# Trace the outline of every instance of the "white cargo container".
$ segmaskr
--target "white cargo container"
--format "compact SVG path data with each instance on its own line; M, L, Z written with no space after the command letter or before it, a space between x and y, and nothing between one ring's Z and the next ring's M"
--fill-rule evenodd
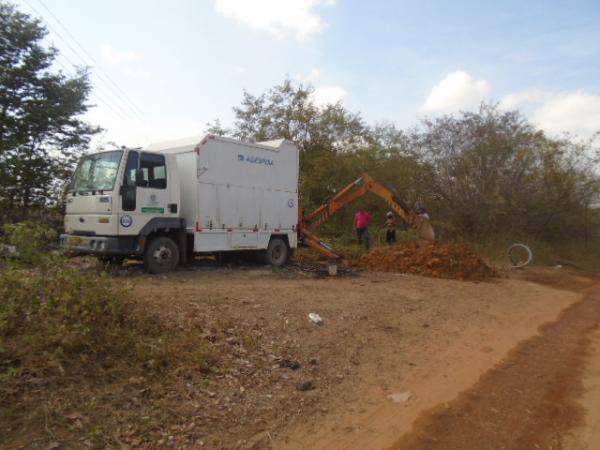
M146 149L120 150L89 155L82 158L68 190L65 223L65 234L61 236L61 243L79 252L115 257L140 256L152 272L170 270L191 253L216 253L246 250L258 251L264 261L278 266L286 262L290 250L297 246L299 156L297 147L289 141L279 140L253 144L222 137L209 135L149 145Z

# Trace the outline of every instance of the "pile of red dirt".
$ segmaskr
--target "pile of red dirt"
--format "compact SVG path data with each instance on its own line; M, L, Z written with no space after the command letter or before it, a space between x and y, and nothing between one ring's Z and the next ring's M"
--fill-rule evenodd
M443 244L424 241L415 241L410 243L388 247L381 247L374 250L360 258L358 265L362 269L371 271L398 272L422 275L439 278L479 281L498 276L497 272L485 263L480 256L472 249L466 245Z

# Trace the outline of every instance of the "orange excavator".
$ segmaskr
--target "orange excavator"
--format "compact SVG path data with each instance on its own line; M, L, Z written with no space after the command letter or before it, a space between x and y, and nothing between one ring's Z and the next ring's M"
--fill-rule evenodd
M316 233L317 228L335 214L369 192L381 197L393 211L397 214L423 239L431 241L435 240L435 234L429 220L411 211L411 209L389 189L366 173L344 188L328 201L309 214L303 216L303 211L299 208L299 219L298 232L299 242L318 251L334 261L340 259L339 255L335 253L333 248L319 239Z

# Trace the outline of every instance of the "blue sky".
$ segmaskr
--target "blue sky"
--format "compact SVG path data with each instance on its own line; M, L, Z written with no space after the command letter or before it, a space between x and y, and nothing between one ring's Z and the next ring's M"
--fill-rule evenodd
M200 134L208 121L219 117L226 126L233 121L232 106L239 104L244 89L258 95L287 77L314 85L316 103L341 100L349 110L360 112L367 122L390 121L403 128L415 125L423 116L476 108L481 100L498 101L503 108L520 108L534 123L553 135L566 131L587 137L600 129L600 3L589 1L473 1L255 0L104 0L100 2L57 0L17 0L20 10L42 18L50 30L49 39L62 51L58 68L72 72L72 65L91 65L95 92L87 119L108 129L102 139L132 146L142 146L154 141Z

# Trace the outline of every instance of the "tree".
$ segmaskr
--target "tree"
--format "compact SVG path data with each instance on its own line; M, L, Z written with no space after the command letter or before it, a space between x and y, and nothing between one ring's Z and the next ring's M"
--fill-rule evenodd
M79 155L89 143L91 136L101 130L83 122L80 117L88 110L89 106L86 101L91 89L87 71L81 68L75 76L70 77L63 73L52 70L52 65L58 54L56 48L47 48L41 43L47 33L40 21L18 11L13 5L0 0L0 206L9 219L25 215L35 206L43 206L56 201L59 197L61 188Z
M300 166L300 198L303 207L308 210L317 206L333 195L341 188L366 171L381 181L399 188L401 196L411 204L416 198L416 186L412 179L421 173L415 154L408 150L409 141L402 131L389 124L380 124L373 128L368 127L359 114L351 113L340 103L317 107L312 99L313 88L287 80L258 96L245 92L240 106L234 108L235 118L234 129L228 130L222 127L218 120L209 125L208 132L220 135L229 135L243 140L260 141L282 138L294 141L301 149ZM351 211L339 213L327 227L333 230L352 231ZM360 203L383 216L385 206L378 198L366 197Z
M422 190L428 192L438 216L458 235L494 236L502 234L535 236L547 240L561 238L574 233L573 221L575 217L582 217L583 206L600 193L596 169L598 161L593 156L588 145L579 145L567 140L550 139L541 131L535 128L516 111L502 112L494 105L482 104L478 112L467 112L425 120L420 130L413 137L413 147L418 151L422 164L430 166L432 175Z
M207 123L205 132L213 135L220 136L227 136L232 134L232 130L223 127L221 123L220 119L217 119L212 122L213 123L209 122Z
M233 130L224 130L217 121L208 129L218 134L228 134L239 139L251 141L262 141L283 138L294 141L299 147L302 153L300 161L300 193L304 207L309 208L318 204L334 193L337 188L364 170L356 166L351 168L348 164L339 164L343 153L368 150L368 128L358 114L351 114L340 104L331 104L320 108L316 106L312 98L313 87L296 84L286 78L283 83L258 96L245 92L240 106L233 108L236 118Z

